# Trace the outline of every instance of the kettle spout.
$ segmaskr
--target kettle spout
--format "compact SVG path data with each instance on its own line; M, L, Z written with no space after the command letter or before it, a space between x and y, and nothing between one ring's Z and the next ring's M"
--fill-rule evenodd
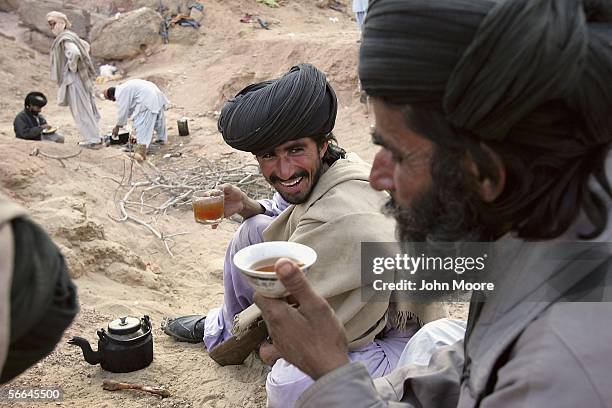
M82 350L85 359L89 364L93 365L97 364L101 362L101 355L100 351L94 352L91 347L88 341L81 337L74 337L68 341L68 344L79 346Z

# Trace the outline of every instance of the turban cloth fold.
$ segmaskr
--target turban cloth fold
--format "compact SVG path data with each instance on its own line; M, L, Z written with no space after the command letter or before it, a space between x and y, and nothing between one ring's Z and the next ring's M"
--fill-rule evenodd
M52 11L46 14L47 21L53 21L57 22L62 23L64 24L65 28L70 29L72 25L67 16L63 13L55 11Z
M330 133L334 127L337 109L337 99L334 91L321 71L309 64L301 64L293 67L280 78L249 85L223 106L218 122L218 129L227 144L236 149L251 152L256 154L268 151L283 143L304 137L313 137Z
M609 89L612 72L612 2L608 0L371 0L364 27L360 58L359 74L364 90L369 94L395 104L416 104L422 107L440 110L454 127L468 130L482 140L498 141L507 139L518 126L523 134L545 129L549 123L560 123L568 117L578 118L571 136L585 146L599 145L612 140L612 93ZM562 131L560 125L558 134L568 135L567 126Z

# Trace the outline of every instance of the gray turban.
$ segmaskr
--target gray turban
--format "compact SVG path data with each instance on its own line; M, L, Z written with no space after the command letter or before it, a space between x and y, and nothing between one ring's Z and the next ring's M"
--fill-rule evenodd
M602 144L612 140L612 93L609 88L612 73L612 1L606 0L371 0L365 24L361 49L359 72L363 87L369 95L382 97L390 103L415 104L440 110L452 125L469 131L482 140L503 140L517 127L527 131L535 126L542 130L555 117L564 117L566 112L581 120L572 136L585 146Z
M256 154L265 152L288 141L306 137L325 135L331 132L335 123L337 108L337 101L335 93L323 73L310 64L300 64L278 79L252 84L241 91L222 108L218 123L218 129L227 144L239 150L252 152Z

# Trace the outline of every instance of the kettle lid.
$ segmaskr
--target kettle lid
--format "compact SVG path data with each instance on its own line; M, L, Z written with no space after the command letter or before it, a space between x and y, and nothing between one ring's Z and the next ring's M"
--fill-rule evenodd
M129 334L133 333L137 331L141 328L141 319L135 317L129 316L123 316L118 319L114 320L108 324L108 329L110 333L118 335L122 335Z

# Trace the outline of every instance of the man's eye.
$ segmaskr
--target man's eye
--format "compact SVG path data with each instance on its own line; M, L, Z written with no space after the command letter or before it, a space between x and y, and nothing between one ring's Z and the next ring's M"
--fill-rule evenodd
M270 153L265 153L267 154L263 154L258 157L263 160L268 160L274 157L274 155Z
M293 148L289 149L289 153L292 154L298 154L303 152L304 150L304 149L300 147L295 147L297 148Z

